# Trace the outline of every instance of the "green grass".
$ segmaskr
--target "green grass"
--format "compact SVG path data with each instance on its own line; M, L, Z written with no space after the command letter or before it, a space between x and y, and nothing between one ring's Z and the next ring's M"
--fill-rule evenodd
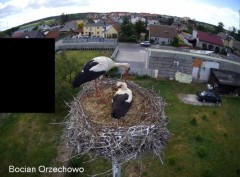
M40 20L40 21L35 22L27 25L22 26L18 29L22 29L30 27L34 27L42 24L44 22ZM54 19L50 20L45 20L44 23L46 25L50 24L56 20Z
M194 106L183 103L179 100L178 95L184 93L192 94L204 88L204 85L194 84L184 84L173 81L158 80L145 77L130 77L130 79L146 88L153 89L162 96L167 104L165 110L167 116L169 120L168 127L171 133L171 137L162 157L164 164L150 152L142 157L142 165L139 159L123 165L122 172L122 177L135 176L139 176L140 169L142 169L142 177L186 177L223 177L227 176L236 177L240 176L240 109L240 98L222 97L222 107ZM70 102L75 94L82 88L76 89L72 89L68 78L65 74L70 69L60 64L61 58L61 53L57 53L56 58L56 113L52 114L12 114L5 118L0 124L0 177L19 176L43 176L43 174L8 174L8 165L37 167L40 165L51 166L64 164L60 162L56 163L58 145L64 126L63 124L51 124L64 122L69 110L64 101ZM68 177L85 176L92 174L103 172L111 168L111 163L104 159L99 159L91 163L82 163L88 161L90 157L82 157L73 165L82 165L85 169L84 174L69 174L64 176ZM99 51L70 51L65 54L68 62L63 64L70 64L73 59L77 69L71 72L73 77L86 61L93 57L107 54ZM194 118L197 123L195 126L190 123Z

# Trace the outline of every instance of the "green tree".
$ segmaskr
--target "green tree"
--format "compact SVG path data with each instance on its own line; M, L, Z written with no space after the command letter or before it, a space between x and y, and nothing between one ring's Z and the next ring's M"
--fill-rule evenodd
M77 26L78 29L83 28L84 24L82 23L78 23Z
M8 35L4 32L1 32L0 30L0 38L4 38L4 37Z
M16 31L19 30L19 25L18 27L14 27L9 29L5 31L6 34L10 36Z
M145 33L146 31L146 24L140 20L139 20L135 23L134 27L135 25L135 30L138 35L140 36L140 33Z
M234 27L231 27L229 31L230 31L230 35L234 37L237 30L236 31L236 27L232 26Z
M129 19L128 16L124 16L123 19L123 23L121 25L121 31L119 39L120 41L129 42L135 42L137 38L136 35L135 29L134 26Z
M172 25L174 21L174 18L172 17L170 18L168 18L167 23L167 25Z
M32 29L33 31L38 30L38 26L36 26Z
M198 25L197 28L197 30L206 32L206 28L202 25Z
M215 27L215 32L216 34L224 31L224 27L223 29L224 25L221 21L220 23L219 21L218 26Z
M172 44L172 46L178 47L179 45L179 39L176 35L173 39Z
M60 20L61 24L64 24L68 22L69 20L69 15L67 14L62 13L60 17Z
M59 58L57 58L57 68L61 68L60 72L59 70L58 73L59 71L59 75L60 77L58 79L65 81L71 84L74 78L72 77L78 72L79 68L76 64L77 63L77 59L75 58L68 58L64 51L62 52L61 53Z
M240 30L238 30L238 33L236 33L235 39L239 41L240 41Z

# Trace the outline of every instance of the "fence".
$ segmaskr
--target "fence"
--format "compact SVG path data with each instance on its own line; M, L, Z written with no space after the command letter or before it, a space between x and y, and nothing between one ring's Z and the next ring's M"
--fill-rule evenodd
M116 44L118 43L117 39L101 38L92 38L86 37L82 37L80 38L64 38L62 41L63 44L70 44L83 43L87 43L92 42L97 43L95 42L104 43Z
M58 50L114 50L117 46L117 44L105 43L80 43L78 44L70 44L60 45L58 46Z

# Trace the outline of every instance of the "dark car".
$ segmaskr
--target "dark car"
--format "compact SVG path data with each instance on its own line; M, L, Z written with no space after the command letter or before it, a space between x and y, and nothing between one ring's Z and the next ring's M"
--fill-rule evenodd
M150 41L143 41L145 42L141 42L140 45L142 47L150 47L151 45Z
M210 102L218 104L221 103L221 97L213 91L211 90L206 90L204 91L198 92L197 95L199 101L206 102Z

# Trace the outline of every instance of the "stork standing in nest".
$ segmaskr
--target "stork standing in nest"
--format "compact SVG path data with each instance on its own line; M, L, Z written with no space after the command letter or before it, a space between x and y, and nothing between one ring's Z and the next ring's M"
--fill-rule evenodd
M132 91L128 88L126 83L124 82L118 82L117 84L118 90L114 96L112 102L112 112L111 114L113 118L117 118L118 119L125 116L126 114L129 110L131 106L132 102Z
M72 83L73 88L75 88L79 87L83 84L90 81L95 81L95 89L96 93L95 96L99 96L98 85L97 80L99 77L101 82L100 87L100 95L101 95L104 102L106 102L106 100L104 98L104 88L102 80L102 77L106 72L115 67L124 67L125 69L125 82L128 78L128 72L130 69L130 65L127 63L118 63L114 62L111 58L103 56L99 56L94 58L89 61L84 65L82 70L77 75Z

